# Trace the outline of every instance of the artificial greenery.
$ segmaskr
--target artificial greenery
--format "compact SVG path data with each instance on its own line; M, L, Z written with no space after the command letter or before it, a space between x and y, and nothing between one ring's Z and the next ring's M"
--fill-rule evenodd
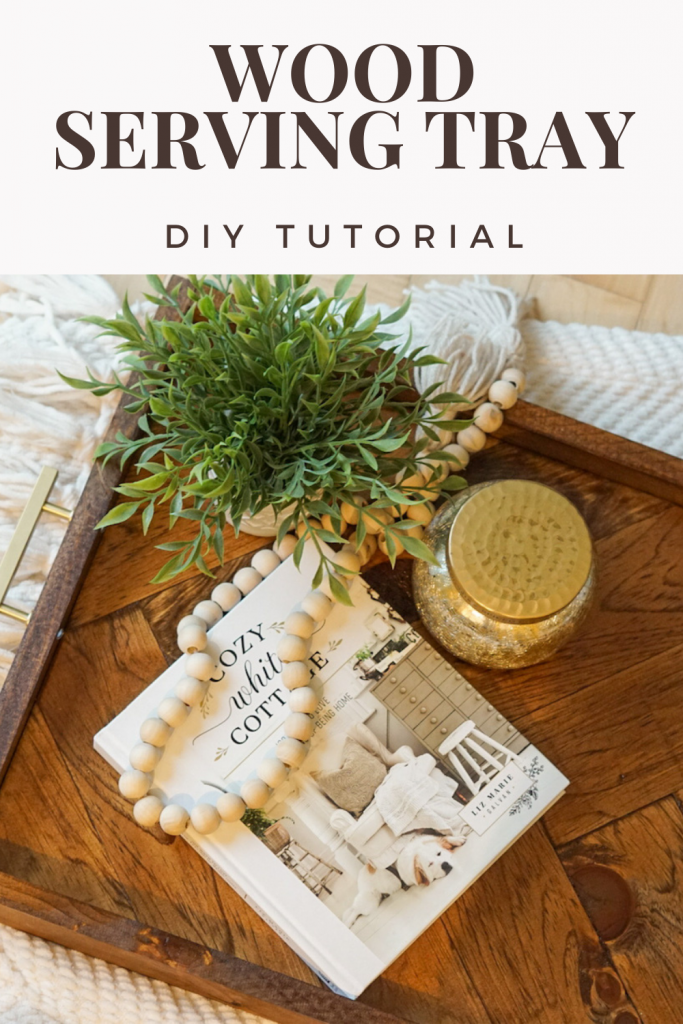
M269 817L260 809L247 808L244 813L241 820L258 838L263 839L268 828L277 823L280 819L273 819Z
M229 521L238 531L242 518L271 506L283 515L279 539L306 517L331 516L332 530L308 523L293 555L298 566L305 539L310 536L321 554L315 587L327 571L335 598L350 602L341 578L348 575L321 546L342 542L340 506L343 501L364 511L357 528L357 544L363 543L367 522L391 506L419 504L465 486L457 474L416 491L395 480L415 474L426 459L453 460L447 453L427 451L429 441L438 441L437 429L458 430L470 421L448 421L442 409L463 400L434 386L417 396L410 386L413 368L440 361L386 329L403 319L410 300L389 315L364 316L365 290L353 298L345 297L352 278L340 278L331 296L310 285L310 276L189 277L189 309L181 305L179 287L169 293L156 275L148 278L155 292L146 298L168 309L168 316L139 325L126 300L117 319L85 318L119 339L124 364L135 374L128 382L64 379L99 396L118 390L131 399L124 408L139 415L141 437L132 440L121 434L97 448L96 457L133 460L138 474L116 488L127 500L113 508L97 526L123 522L139 512L145 534L155 515L166 512L170 530L181 519L196 523L196 536L158 545L172 555L153 582L163 582L193 566L212 576L206 560L212 552L223 562L223 531ZM426 545L405 533L417 524L404 517L383 527L389 559L396 561L396 539L416 557L433 558Z

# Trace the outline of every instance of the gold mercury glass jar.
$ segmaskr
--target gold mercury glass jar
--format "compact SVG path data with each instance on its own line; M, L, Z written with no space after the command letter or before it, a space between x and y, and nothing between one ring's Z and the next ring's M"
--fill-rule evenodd
M586 524L575 506L557 491L537 483L520 480L505 480L475 485L442 506L423 537L437 558L437 566L416 559L413 574L413 592L420 616L431 633L447 649L464 661L489 667L514 668L535 664L550 657L570 638L588 614L595 589L595 568L592 544Z

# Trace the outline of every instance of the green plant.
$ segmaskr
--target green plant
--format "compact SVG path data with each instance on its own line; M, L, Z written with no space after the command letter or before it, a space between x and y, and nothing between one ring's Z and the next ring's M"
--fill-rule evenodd
M355 653L355 659L360 662L365 660L371 657L371 651L369 647L365 646Z
M267 829L282 819L271 819L260 809L253 809L247 808L241 820L258 838L263 839L265 833Z
M151 275L152 302L169 307L169 317L139 325L126 302L116 319L85 318L119 339L125 362L135 376L129 382L64 379L99 396L118 390L131 399L125 409L140 414L141 437L132 441L121 434L98 448L96 458L133 460L139 475L116 488L125 498L98 523L101 528L140 513L145 534L154 516L166 508L170 530L181 519L196 523L196 536L158 545L172 555L153 582L166 581L193 565L212 576L206 560L211 552L223 561L223 530L229 520L238 531L243 517L270 507L283 515L279 539L304 517L330 515L332 530L307 527L293 555L298 565L307 536L319 547L320 563L314 586L329 572L335 598L350 603L340 577L349 575L321 545L342 542L340 505L344 502L364 512L357 528L357 543L363 542L367 525L382 518L378 513L392 506L419 504L465 485L458 475L417 492L395 480L412 476L427 459L453 460L447 453L426 451L429 440L437 441L436 427L460 430L469 420L448 421L441 408L462 400L459 395L439 393L436 385L418 396L411 388L412 369L438 360L386 330L406 314L408 302L384 318L378 313L364 318L365 292L346 299L351 277L340 278L331 297L311 285L307 276L189 278L189 309L181 305L178 288L168 293L159 278ZM416 523L404 518L382 526L389 558L395 562L398 540L412 555L432 559L428 547L407 533Z

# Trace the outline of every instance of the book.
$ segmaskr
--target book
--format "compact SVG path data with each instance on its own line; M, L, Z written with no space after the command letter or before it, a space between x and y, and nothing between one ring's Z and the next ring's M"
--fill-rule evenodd
M309 660L313 685L321 693L315 729L304 765L275 790L263 811L249 812L251 823L224 823L212 835L200 835L189 826L183 837L334 990L354 999L409 945L447 909L564 791L568 780L512 724L359 577L351 584L352 608L338 604L313 635ZM153 792L191 808L198 799L216 800L223 790L237 789L282 737L288 694L280 682L281 665L274 650L284 630L284 616L308 593L319 557L312 544L306 546L299 570L289 557L209 631L209 648L218 667L203 702L171 737L155 775ZM119 772L124 771L141 725L184 674L182 655L94 738L95 749Z

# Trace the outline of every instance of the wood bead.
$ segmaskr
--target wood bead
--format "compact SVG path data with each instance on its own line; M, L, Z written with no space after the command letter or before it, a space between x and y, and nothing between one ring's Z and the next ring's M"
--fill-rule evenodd
M164 832L170 835L179 835L185 831L190 817L186 809L178 804L168 804L163 809L160 815L159 822L160 826Z
M329 576L326 576L320 585L318 589L333 602L336 602L336 598L332 592ZM348 588L350 581L349 577L343 577L333 574L335 579L344 587Z
M368 558L372 558L372 556L376 553L378 546L377 537L373 535L366 535L365 539L363 543L367 547L368 551ZM406 514L403 511L402 514Z
M274 545L273 550L282 561L291 556L296 546L297 540L296 536L288 532L283 538L281 542Z
M313 531L321 529L321 524L319 520L315 518L305 518L297 525L296 532L298 538L303 537L307 530Z
M135 745L130 752L129 759L131 767L145 773L153 772L162 756L162 750L146 742L142 742Z
M368 538L366 538L359 546L357 539L357 532L355 531L349 536L349 543L359 559L362 567L370 559L370 549L367 542Z
M136 802L133 808L133 816L136 822L143 827L147 828L151 828L159 822L160 816L164 808L163 803L159 797L154 795L147 795Z
M227 822L235 822L240 820L246 810L246 804L240 796L231 792L219 795L216 804L216 808L221 818Z
M484 402L475 410L474 417L474 421L477 426L486 433L492 433L499 429L503 422L504 417L503 413L499 407L491 402Z
M486 442L486 435L476 424L472 424L457 433L458 443L470 453L474 453L480 451L484 446Z
M118 787L122 796L131 801L137 801L144 797L149 791L152 781L152 776L136 769L132 769L123 773L120 777L118 783Z
M409 537L419 540L423 540L424 529L422 525L416 523L416 525L403 532Z
M216 667L213 658L209 655L205 653L195 653L190 655L186 658L185 665L185 671L187 675L205 682L209 680L214 673Z
M324 530L343 536L348 526L347 521L342 517L338 530L335 526L335 524L332 518L329 514L324 514L321 518L320 522Z
M382 553L388 556L389 553L387 541L385 536L378 537L378 547ZM397 556L404 552L404 546L398 538L394 535L391 536L394 544L395 555Z
M414 492L414 495L419 497L424 500L431 501L436 501L440 494L441 489L439 481L431 480L427 487L421 489Z
M244 596L256 588L263 578L260 572L251 567L244 567L236 572L233 578L233 582Z
M284 664L282 674L282 681L284 686L290 690L294 690L298 688L307 686L310 682L311 675L308 667L304 662L298 661L293 661Z
M516 386L519 396L524 392L526 385L526 374L518 368L510 367L505 370L501 375L502 380L513 383Z
M203 835L211 834L217 830L221 823L221 817L216 807L209 803L197 803L193 808L190 815L190 821L194 830Z
M428 504L422 504L418 505L411 505L408 509L407 514L407 518L419 523L424 526L428 525L432 520L434 513L433 507Z
M284 724L284 731L286 736L300 741L305 742L312 736L314 729L314 721L307 714L296 712L289 715Z
M329 615L333 608L333 604L328 597L319 590L312 590L301 602L302 609L317 622L323 622Z
M206 694L208 688L206 683L191 677L185 676L175 686L174 691L177 698L190 707L196 706L200 704Z
M226 613L236 606L242 598L241 591L231 582L224 582L217 585L213 590L211 594L211 599Z
M189 712L189 707L176 697L166 697L159 705L157 709L157 716L174 728L178 728L185 720Z
M371 512L364 512L363 520L367 534L372 536L378 534L383 531L384 527L390 523L392 518L386 510L382 509L372 509Z
M513 382L502 380L498 380L493 383L489 389L488 396L490 402L494 403L502 409L506 410L512 408L516 403L519 396L518 391Z
M268 786L274 789L283 783L287 777L289 768L278 758L266 758L260 764L257 769L257 773L260 779Z
M428 459L423 468L428 485L429 484L437 484L444 480L448 474L448 463L444 461L433 459Z
M209 629L218 622L223 616L223 611L219 604L212 600L205 600L198 603L193 610L193 614L204 620Z
M353 573L358 573L361 566L361 561L357 554L348 546L346 546L332 556L332 559L335 564Z
M400 490L410 493L418 489L423 488L426 481L422 471L418 471L413 474L405 475L400 481Z
M311 637L315 628L315 621L310 615L303 611L292 611L285 620L284 625L286 633L306 640Z
M307 753L307 749L305 744L293 738L282 739L277 745L276 752L279 759L288 767L297 768L303 763Z
M255 809L262 808L268 801L272 792L267 784L260 779L249 779L244 782L240 789L240 794L245 803L248 808Z
M288 705L291 712L295 713L312 714L315 710L319 701L318 696L313 688L309 686L294 689L291 693L288 701Z
M151 717L142 722L139 733L142 741L156 747L162 747L166 745L173 731L172 727L168 723L157 717Z
M207 625L204 619L203 620L200 616L193 614L182 617L177 626L177 633L180 633L182 629L189 625L195 625L199 626L206 631Z
M445 447L443 451L454 456L458 460L459 466L452 462L447 463L450 472L458 472L466 467L470 460L470 455L468 451L459 444L453 443Z
M302 661L307 657L310 645L308 641L303 638L294 635L286 634L280 640L276 649L277 656L284 662L289 662Z
M207 645L208 641L206 629L192 624L185 627L178 632L177 640L178 646L183 653L193 653L197 651L203 651Z
M251 565L262 577L266 577L276 569L281 564L281 560L274 550L267 547L256 552L252 558Z
M343 502L340 507L340 511L343 518L348 524L355 525L359 522L360 515L360 511L349 503Z

